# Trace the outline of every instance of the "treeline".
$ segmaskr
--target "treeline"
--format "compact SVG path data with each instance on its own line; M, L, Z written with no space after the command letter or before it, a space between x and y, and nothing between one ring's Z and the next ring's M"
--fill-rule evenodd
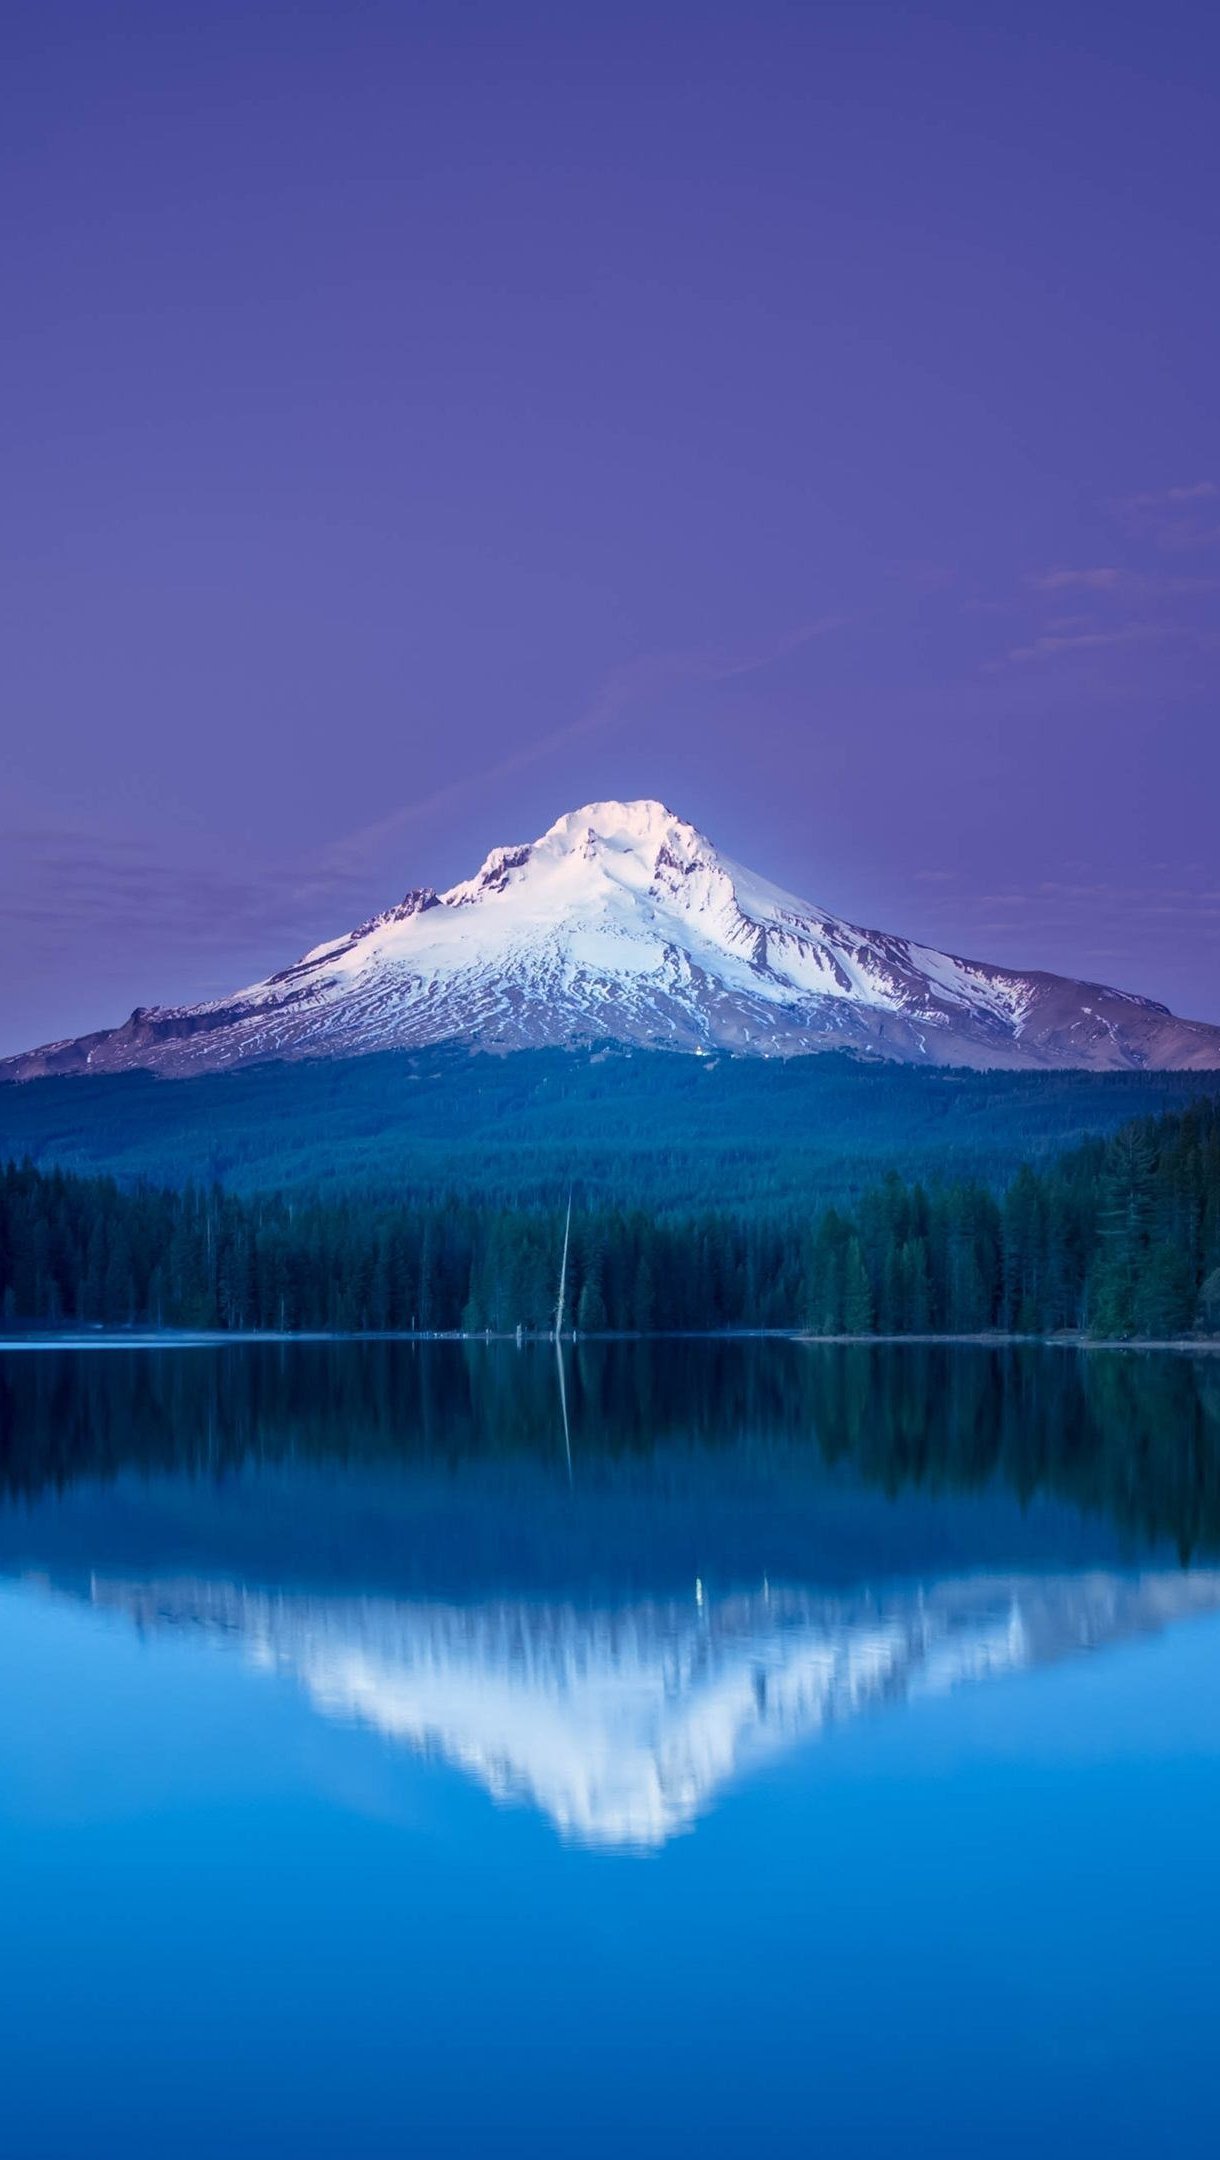
M1106 1140L1091 1140L1042 1171L1023 1166L1001 1196L975 1183L927 1188L890 1179L864 1197L851 1216L829 1209L814 1234L807 1272L806 1321L821 1333L974 1333L998 1329L1023 1335L1079 1330L1103 1339L1176 1337L1193 1331L1220 1332L1220 1103L1209 1099L1178 1116L1135 1122Z
M763 1219L709 1213L660 1220L643 1211L575 1205L565 1295L564 1324L581 1332L803 1327L819 1334L1042 1333L1073 1329L1112 1338L1220 1331L1220 1104L1204 1100L1179 1115L1131 1124L1109 1139L1090 1141L1046 1169L1022 1168L1001 1195L976 1182L926 1186L889 1176L851 1210ZM218 1189L120 1188L113 1180L39 1171L27 1162L0 1172L0 1306L6 1326L103 1325L222 1329L539 1333L554 1327L563 1212L368 1198L238 1197Z

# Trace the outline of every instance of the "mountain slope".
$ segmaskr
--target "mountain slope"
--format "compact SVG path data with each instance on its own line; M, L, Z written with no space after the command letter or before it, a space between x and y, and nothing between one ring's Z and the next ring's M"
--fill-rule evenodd
M1153 1000L1048 974L991 967L845 922L779 889L721 856L704 836L654 801L591 804L562 818L534 844L493 850L476 876L442 893L418 888L385 913L229 999L180 1008L138 1008L120 1028L42 1048L0 1064L0 1077L21 1080L56 1073L146 1068L175 1077L268 1059L348 1055L455 1040L505 1050L606 1040L693 1052L717 1049L774 1057L845 1048L905 1062L988 1067L1220 1069L1220 1028L1181 1020Z

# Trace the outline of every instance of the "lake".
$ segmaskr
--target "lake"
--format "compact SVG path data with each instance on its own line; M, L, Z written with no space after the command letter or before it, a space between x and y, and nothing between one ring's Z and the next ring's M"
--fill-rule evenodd
M1220 1359L1061 1350L711 1341L601 1345L320 1343L0 1351L0 2115L6 2160L202 2154L387 2155L1125 2154L1214 2152L1220 1920Z

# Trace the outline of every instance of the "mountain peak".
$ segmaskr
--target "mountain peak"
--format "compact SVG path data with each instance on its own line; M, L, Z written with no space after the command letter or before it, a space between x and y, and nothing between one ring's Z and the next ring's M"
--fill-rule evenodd
M556 904L572 906L604 885L647 883L670 867L716 866L718 859L708 838L654 799L593 802L563 815L536 841L493 848L474 877L456 884L440 897L448 905L466 907L528 884L538 894L547 883L554 883Z
M537 841L492 848L475 877L458 883L442 896L447 903L464 905L490 894L502 892L522 874L569 859L586 862L629 855L652 872L660 859L671 857L682 861L715 860L715 852L707 838L656 799L592 802L559 817Z
M656 799L589 802L557 819L536 841L493 848L475 876L440 893L416 887L402 902L266 980L223 1000L191 1007L138 1009L122 1027L7 1061L0 1077L25 1080L43 1073L147 1067L173 1076L273 1058L330 1056L453 1040L496 1051L607 1040L692 1052L713 1049L779 1057L839 1048L898 1061L981 1067L1220 1068L1220 1029L1180 1020L1147 999L1042 973L989 966L856 925L821 910L720 856L704 834Z
M627 801L612 800L587 804L562 816L549 828L539 845L553 844L564 851L578 850L591 840L612 848L644 852L667 847L676 852L714 854L711 842L693 826L680 818L659 800L644 798Z

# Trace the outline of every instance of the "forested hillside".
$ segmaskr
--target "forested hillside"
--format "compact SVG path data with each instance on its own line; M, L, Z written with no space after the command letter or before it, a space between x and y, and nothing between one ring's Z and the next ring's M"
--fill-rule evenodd
M576 1190L563 1320L581 1331L800 1328L830 1334L1085 1330L1100 1337L1165 1336L1220 1328L1220 1104L1207 1100L1176 1116L1134 1122L1039 1169L1024 1165L1001 1195L976 1179L924 1184L889 1175L849 1209L812 1207L793 1195L785 1212L665 1214L610 1207ZM371 1196L234 1195L216 1187L121 1189L115 1181L40 1169L10 1165L0 1178L0 1297L7 1326L90 1325L208 1328L542 1332L553 1326L563 1229L562 1210Z
M463 1194L479 1204L554 1206L574 1180L589 1204L680 1216L707 1209L786 1217L798 1195L803 1209L851 1205L891 1167L909 1179L967 1179L1002 1186L1022 1161L1041 1162L1091 1133L1108 1133L1131 1119L1181 1109L1215 1089L1215 1076L1186 1074L992 1073L899 1066L840 1055L778 1059L682 1056L671 1052L539 1051L494 1058L451 1045L428 1051L257 1067L198 1079L166 1081L141 1073L66 1078L0 1085L0 1156L168 1185L222 1183L228 1192L409 1193L417 1202Z

